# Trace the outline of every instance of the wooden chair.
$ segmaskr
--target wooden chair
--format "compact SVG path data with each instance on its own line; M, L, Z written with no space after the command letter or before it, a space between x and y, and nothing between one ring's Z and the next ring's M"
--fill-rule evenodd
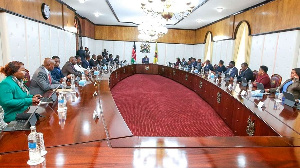
M25 76L23 80L24 84L29 88L31 81L29 71L26 69L25 68L26 74L25 72Z
M273 74L271 77L271 88L276 88L280 86L282 81L282 77L281 76L277 74Z
M256 71L255 69L253 72L253 81L255 81L257 77L258 73L257 69Z

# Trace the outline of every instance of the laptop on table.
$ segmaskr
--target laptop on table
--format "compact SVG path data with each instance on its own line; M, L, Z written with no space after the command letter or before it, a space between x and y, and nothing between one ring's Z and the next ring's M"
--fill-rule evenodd
M284 98L285 96L284 103L285 104L291 107L294 107L296 103L295 98L293 94L288 92L283 92Z
M263 92L264 94L264 89L265 91L264 86L262 83L258 83L256 84L257 86L257 90L260 90L262 94Z
M58 85L52 92L52 94L48 97L43 97L39 100L43 103L53 103L55 101L52 97L54 94L54 92L55 94L58 89L58 87L59 89L61 85Z
M27 120L22 120L24 119L20 120L12 121L8 124L6 128L3 129L3 132L20 131L23 131L30 130L30 127L35 125L37 121L37 118L35 114L37 110L39 107L38 105L36 108L31 114Z

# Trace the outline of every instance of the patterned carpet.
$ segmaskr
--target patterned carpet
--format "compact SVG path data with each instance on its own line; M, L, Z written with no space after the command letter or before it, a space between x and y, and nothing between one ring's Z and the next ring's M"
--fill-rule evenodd
M233 136L233 132L228 127L213 109L202 99L198 95L182 85L169 79L156 75L137 74L120 81L112 90L112 95L125 121L132 132L134 136L160 136L164 137L168 136L181 137L213 136Z

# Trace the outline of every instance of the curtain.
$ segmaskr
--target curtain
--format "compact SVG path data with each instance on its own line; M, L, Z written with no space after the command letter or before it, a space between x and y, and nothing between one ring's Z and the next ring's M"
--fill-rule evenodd
M252 39L249 35L249 28L246 22L243 22L238 28L238 30L236 36L234 48L234 54L233 59L236 63L237 61L239 56L243 56L245 61L245 62L249 64L250 60L251 44ZM239 53L242 41L245 45L244 52L242 53L246 53L241 55L240 53ZM242 39L244 39L245 40L243 42ZM244 38L243 37L244 34ZM239 66L238 64L237 66Z
M203 62L204 61L209 60L211 61L212 57L212 43L211 38L212 40L212 34L209 32L208 32L205 43L205 54Z

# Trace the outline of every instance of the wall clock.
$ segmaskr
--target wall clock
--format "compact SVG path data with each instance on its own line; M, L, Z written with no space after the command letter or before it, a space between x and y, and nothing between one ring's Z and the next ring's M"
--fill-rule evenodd
M47 4L43 3L41 7L42 14L43 18L47 20L50 16L50 8Z

